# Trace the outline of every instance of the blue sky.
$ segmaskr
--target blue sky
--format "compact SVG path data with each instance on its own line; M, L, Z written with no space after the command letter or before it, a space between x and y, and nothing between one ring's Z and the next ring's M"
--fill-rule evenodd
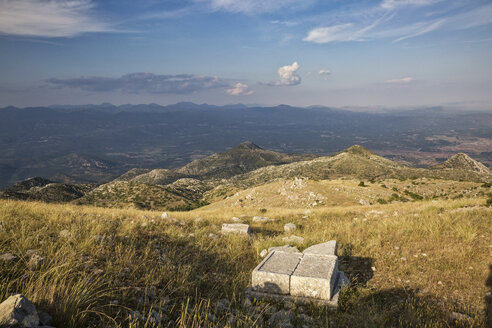
M0 0L0 106L25 106L59 104L115 103L150 103L167 104L182 101L217 104L237 103L271 105L275 104L378 107L445 105L467 108L492 109L492 2L488 0L188 0L151 0L145 1L109 0Z

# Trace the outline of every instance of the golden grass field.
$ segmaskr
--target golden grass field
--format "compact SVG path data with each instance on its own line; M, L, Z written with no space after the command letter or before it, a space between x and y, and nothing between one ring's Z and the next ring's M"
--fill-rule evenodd
M268 327L268 318L274 311L284 308L296 312L295 327L396 327L485 327L485 295L488 290L486 283L492 258L492 208L484 206L486 197L420 201L366 206L355 204L311 208L289 208L234 206L214 204L191 211L170 213L177 220L161 219L161 212L100 208L88 206L0 200L0 254L11 253L19 257L13 262L0 261L0 299L4 300L10 293L23 293L40 309L53 315L55 327L159 327L184 327ZM339 244L340 269L350 277L351 285L341 293L339 312L330 312L314 305L296 306L290 303L244 302L244 292L250 281L252 269L261 261L259 254L265 248L284 244L283 224L293 222L299 227L294 233L305 238L304 244L295 245L300 249L336 238ZM230 222L233 216L239 217L252 226L253 238L219 235L221 223ZM29 268L29 250L36 250L45 260L38 268ZM276 220L270 223L255 223L250 219L255 215L264 215ZM454 322L448 315L453 312L465 314L468 318ZM216 305L223 298L230 300L230 306L226 309ZM61 230L68 230L68 236L60 236Z

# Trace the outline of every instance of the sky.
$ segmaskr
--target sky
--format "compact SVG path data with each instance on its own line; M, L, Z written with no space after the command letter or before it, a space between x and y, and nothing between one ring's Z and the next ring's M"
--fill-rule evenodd
M321 105L339 107L348 106L365 108L423 106L439 105L492 110L492 0L151 0L138 0L0 0L0 106L43 106L55 104L96 104L100 103L127 104L155 103L164 105L184 101L222 105L236 103L266 105L287 104L297 106Z

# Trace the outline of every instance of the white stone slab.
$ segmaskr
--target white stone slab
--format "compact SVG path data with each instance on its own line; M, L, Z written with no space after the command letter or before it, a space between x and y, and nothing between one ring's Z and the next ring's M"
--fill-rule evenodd
M327 255L329 256L336 255L337 244L335 240L332 240L327 242L311 246L311 247L306 248L303 252L303 254L316 255Z
M275 251L268 254L266 258L252 271L252 289L259 292L277 294L289 294L290 290L290 279L292 274L296 268L302 256L302 253Z
M235 233L240 234L249 235L252 233L248 224L241 224L237 223L235 224L222 224L222 227L221 232L224 234Z
M338 258L335 256L324 256L304 254L300 262L291 277L290 286L290 294L293 296L307 297L319 299L330 300L334 294L337 280L338 278Z

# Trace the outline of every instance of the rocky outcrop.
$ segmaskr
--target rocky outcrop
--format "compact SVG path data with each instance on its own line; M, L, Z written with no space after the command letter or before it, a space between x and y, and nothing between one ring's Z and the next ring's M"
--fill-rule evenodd
M52 320L51 316L45 312L37 311L35 306L22 294L16 294L8 298L0 304L0 327L5 328L23 328L40 327L49 328Z

